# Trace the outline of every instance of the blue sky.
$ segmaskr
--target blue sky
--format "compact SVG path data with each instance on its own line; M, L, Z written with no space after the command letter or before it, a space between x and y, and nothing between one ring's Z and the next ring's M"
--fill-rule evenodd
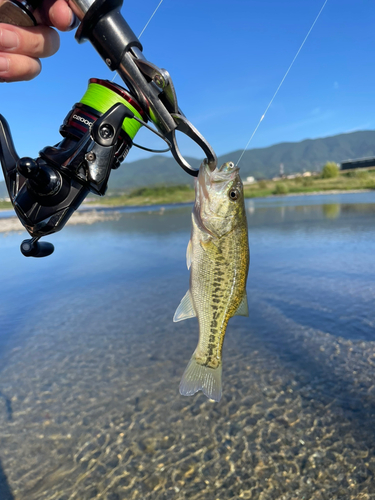
M185 1L165 0L141 37L145 58L169 71L174 81L180 106L187 117L210 142L218 155L244 147L325 0L191 0ZM329 0L318 21L249 147L263 147L285 141L297 141L365 129L375 129L375 3L371 0ZM79 45L72 32L61 34L61 48L54 57L43 60L43 71L34 81L0 85L0 112L9 122L19 156L35 156L42 147L60 142L59 127L69 110L84 95L89 77L112 79L113 75L89 43ZM135 33L139 35L160 0L139 0L135 3L124 2L123 15ZM136 141L151 147L162 145L148 132L140 132ZM182 149L185 154L200 157L200 151L181 136ZM127 161L146 157L147 153L132 148ZM122 83L117 75L115 82Z

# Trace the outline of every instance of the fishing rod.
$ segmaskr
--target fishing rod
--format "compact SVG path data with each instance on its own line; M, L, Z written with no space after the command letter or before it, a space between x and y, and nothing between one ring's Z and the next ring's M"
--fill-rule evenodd
M61 230L74 212L90 192L101 196L105 194L111 170L119 167L129 152L136 134L143 125L167 142L168 149L157 152L170 151L178 164L190 175L197 176L199 171L193 168L180 152L176 137L176 131L182 132L200 146L211 169L215 168L217 160L212 147L193 125L189 122L179 107L173 82L168 72L145 59L142 45L120 12L123 0L68 0L68 4L80 23L74 36L78 42L90 41L110 70L116 71L125 84L126 88L109 81L94 78L90 79L87 90L79 102L69 112L59 130L63 138L57 145L43 148L36 159L27 157L21 158L17 155L7 120L0 114L0 159L9 196L18 217L31 237L20 244L23 256L42 257L49 255L55 250L51 243L39 242L39 238ZM37 25L33 13L41 4L40 0L7 0L0 7L0 22L24 26ZM157 128L150 127L148 121Z

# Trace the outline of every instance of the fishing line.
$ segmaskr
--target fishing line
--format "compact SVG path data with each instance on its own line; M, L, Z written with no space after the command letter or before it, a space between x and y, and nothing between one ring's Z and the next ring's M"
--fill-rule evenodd
M292 67L299 54L303 47L311 32L319 18L328 0L325 1L308 32L299 48L290 65L282 79L273 96L260 119L251 136L240 156L239 160L238 160L236 165L238 166L249 145L265 116L268 110L272 104L274 100Z
M138 38L140 38L150 22L156 13L163 1L164 0L160 0L159 4L158 5L154 11L150 18L141 32Z
M160 1L156 8L149 19L138 37L139 38L141 37L144 32L154 16L158 10L161 5L163 1L164 0L160 0ZM117 73L116 72L112 80L111 79L112 83L115 79L117 75Z

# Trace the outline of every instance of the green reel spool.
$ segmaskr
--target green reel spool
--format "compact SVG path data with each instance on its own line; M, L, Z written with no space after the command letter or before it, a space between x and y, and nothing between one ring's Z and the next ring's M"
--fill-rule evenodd
M133 118L125 118L122 124L122 129L119 135L117 149L115 155L115 166L112 168L118 168L133 145L148 152L159 153L164 153L171 150L171 143L164 135L156 130L148 124L148 117L146 113L135 98L125 89L107 80L93 78L89 80L88 88L80 101L76 103L60 128L60 133L67 138L81 139L83 135L89 131L94 122L116 104L120 103L130 110L134 116ZM151 149L132 142L135 136L142 126L148 129L162 139L169 146L164 149ZM152 121L152 115L150 111L150 117Z
M126 90L115 84L106 80L102 80L93 78L89 80L88 89L80 101L80 103L90 107L102 114L109 110L114 105L119 102L126 106L138 118L144 122L147 122L147 117L140 106ZM122 128L132 141L143 124L132 118L125 118Z

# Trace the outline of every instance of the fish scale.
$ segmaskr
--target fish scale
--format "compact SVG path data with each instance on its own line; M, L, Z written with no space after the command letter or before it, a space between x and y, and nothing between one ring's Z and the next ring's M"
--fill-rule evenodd
M249 261L247 226L243 195L243 187L236 167L230 162L211 172L207 163L201 166L196 187L196 201L192 216L192 231L188 249L188 266L191 259L190 288L177 309L174 321L179 321L196 315L199 323L199 342L181 380L180 391L182 395L191 395L200 390L208 397L217 401L221 398L221 383L222 349L226 330L229 319L236 314L247 315L246 283ZM230 199L234 192L236 199Z

